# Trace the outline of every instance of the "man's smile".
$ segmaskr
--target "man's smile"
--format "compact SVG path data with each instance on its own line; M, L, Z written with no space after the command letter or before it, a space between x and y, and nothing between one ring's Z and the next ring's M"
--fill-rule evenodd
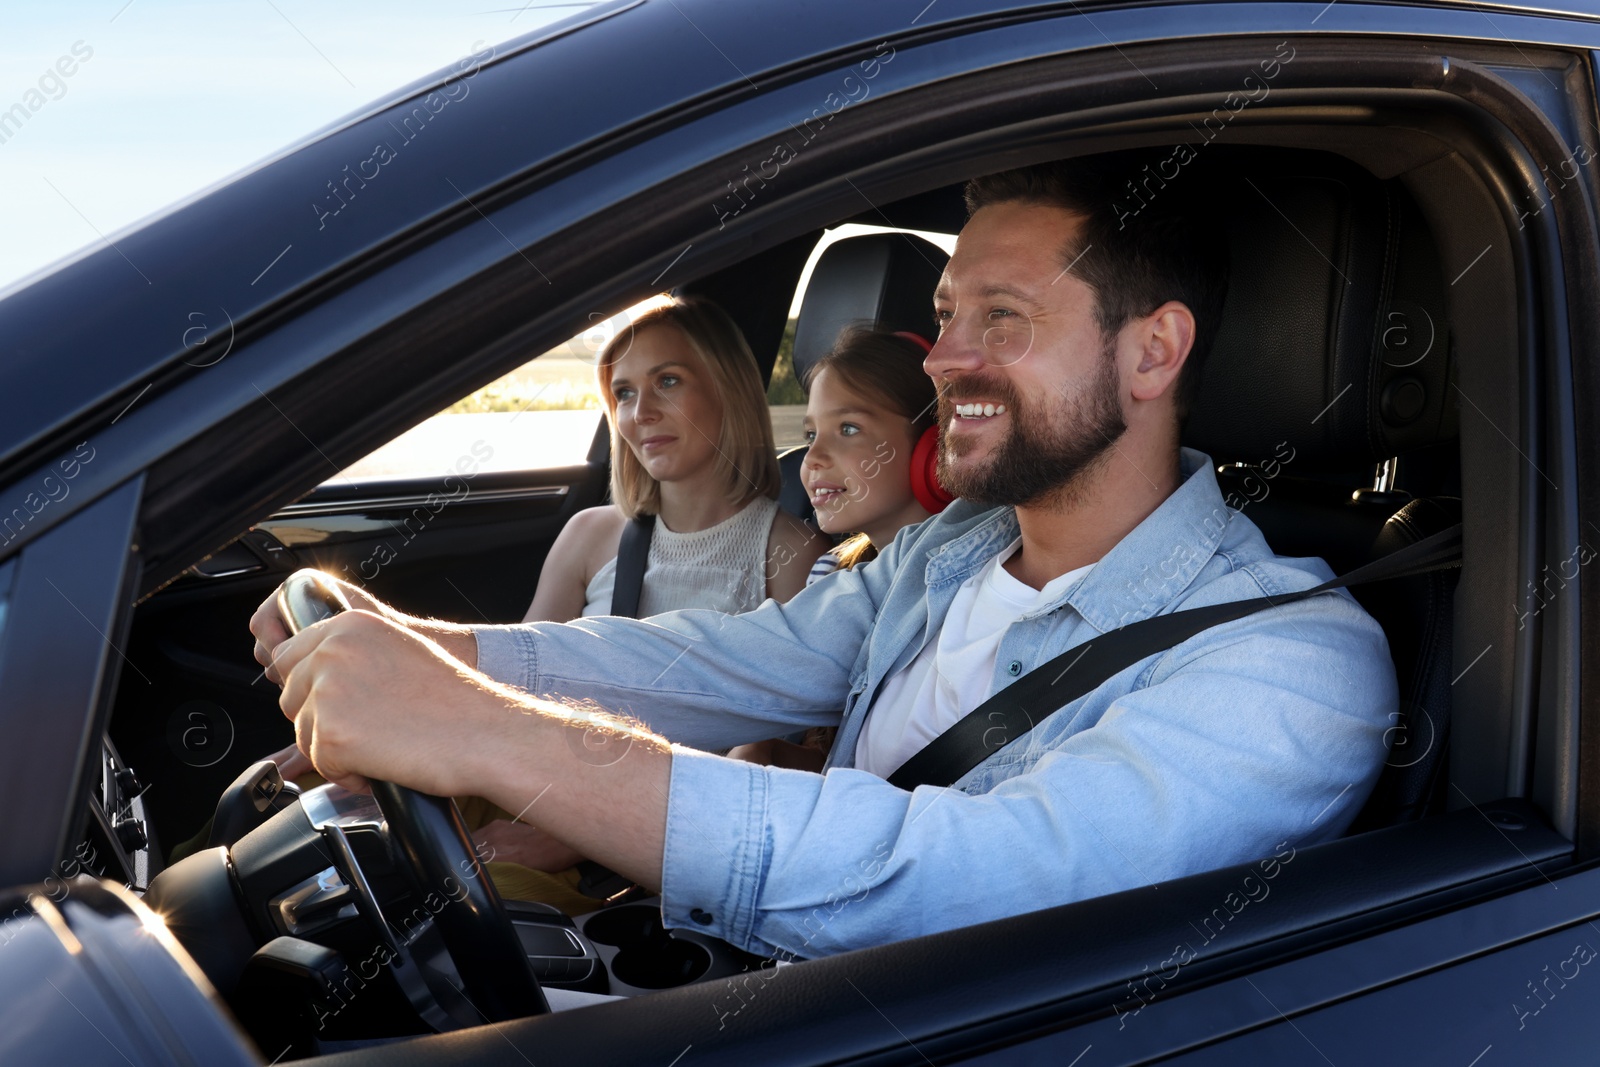
M1007 410L1005 403L981 402L962 403L954 405L954 412L957 418L968 420L979 420L1005 414Z

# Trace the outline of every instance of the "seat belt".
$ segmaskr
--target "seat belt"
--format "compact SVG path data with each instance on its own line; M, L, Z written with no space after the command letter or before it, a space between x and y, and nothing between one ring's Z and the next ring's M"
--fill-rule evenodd
M637 619L642 592L642 585L655 524L655 516L641 515L624 525L617 553L610 615ZM609 901L615 898L617 903L649 895L629 879L593 861L585 859L575 865L581 876L576 887L584 896Z
M626 524L622 532L617 555L610 615L637 619L648 555L655 523L655 516L641 515Z
M1264 609L1286 605L1347 586L1417 575L1461 565L1462 526L1458 524L1320 585L1299 592L1214 605L1155 616L1109 632L1062 653L1000 690L933 740L888 777L889 783L909 791L920 785L949 786L1005 746L1017 740L1053 714L1128 667L1153 654L1167 650L1213 626L1234 621Z

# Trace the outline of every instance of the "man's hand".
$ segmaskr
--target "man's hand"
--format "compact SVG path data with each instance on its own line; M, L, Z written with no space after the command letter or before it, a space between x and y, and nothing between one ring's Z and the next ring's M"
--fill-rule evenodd
M296 722L296 746L325 778L349 789L363 789L367 778L396 781L438 796L474 794L481 782L478 759L502 751L514 718L506 697L432 641L381 615L354 609L311 626L275 646L272 659L286 680L279 702L285 715Z
M358 586L327 573L326 578L337 586L353 610L370 612L428 638L469 667L475 667L477 662L476 641L469 627L408 616L374 598ZM281 687L284 673L275 661L276 651L290 637L278 608L278 590L275 590L256 610L249 623L250 632L255 636L254 657L265 669L263 674Z
M296 745L324 778L350 790L364 790L369 779L387 780L436 796L480 795L507 811L522 811L538 801L540 822L555 839L572 843L573 857L586 856L645 886L660 888L672 754L667 742L640 724L591 708L568 707L500 685L472 669L427 636L373 611L354 609L315 624L273 646L270 657L285 680L279 704L296 727ZM554 863L561 859L552 849L540 862Z
M514 863L537 870L548 872L563 871L585 858L578 852L536 827L522 823L495 819L472 833L475 841L480 846L487 845L491 850L484 860Z
M255 638L254 657L265 669L265 674L268 679L281 686L284 680L273 659L277 648L290 637L278 607L279 589L275 589L258 607L249 622L249 630ZM399 614L369 595L359 587L329 574L327 579L335 584L353 609L366 611L397 621Z

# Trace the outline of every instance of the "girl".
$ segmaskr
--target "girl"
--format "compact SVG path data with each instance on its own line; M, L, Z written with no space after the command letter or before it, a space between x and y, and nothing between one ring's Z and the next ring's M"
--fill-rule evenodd
M872 559L903 527L924 521L949 500L931 477L931 461L936 452L936 394L931 378L922 370L922 359L931 346L920 335L849 326L806 376L808 402L804 425L809 447L801 471L820 528L831 534L854 533L816 563L807 585L836 569L853 567ZM800 745L778 739L737 746L727 754L753 762L819 771L837 728L813 728Z
M820 527L830 534L855 533L828 554L840 569L868 561L905 526L919 523L933 514L928 501L919 499L913 479L913 459L925 434L937 425L935 390L920 361L930 347L926 339L908 332L893 333L864 327L849 327L807 374L808 405L804 423L809 448L801 471ZM812 581L826 573L826 556L814 570Z

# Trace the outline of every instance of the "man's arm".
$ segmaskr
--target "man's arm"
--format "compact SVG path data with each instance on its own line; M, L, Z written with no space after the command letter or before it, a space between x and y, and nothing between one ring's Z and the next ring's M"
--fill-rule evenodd
M677 714L683 732L715 737L724 730L743 730L737 741L771 736L773 723L835 722L857 656L892 576L892 559L879 560L871 581L861 572L841 573L807 591L809 603L771 604L741 617L701 611L675 613L650 620L594 619L571 625L538 624L490 628L515 653L508 662L522 689L498 684L471 667L478 659L474 634L466 628L405 617L350 586L345 590L355 610L318 624L288 640L271 597L252 618L259 660L286 683L280 704L296 725L298 747L328 779L358 787L364 777L388 778L437 795L483 795L575 848L646 885L659 886L671 755L666 741L640 724L606 714L638 703L656 716ZM561 704L535 699L526 690L537 687L563 692ZM602 697L605 703L574 710L568 700Z
M1274 855L1339 836L1358 812L1381 768L1398 691L1382 632L1354 603L1329 596L1219 627L1131 670L1145 684L1121 695L1091 695L1014 744L1020 763L985 767L963 789L923 786L910 793L863 771L835 767L826 776L748 765L688 750L674 749L663 854L663 908L667 925L701 930L756 952L819 956L973 924ZM1258 877L1220 905L1233 911L1272 888Z
M360 587L324 571L324 578L338 587L353 610L366 611L412 630L438 645L453 657L469 667L475 667L477 659L477 647L471 626L409 616L377 600ZM275 659L278 648L290 637L278 609L278 593L276 589L258 607L249 622L249 629L255 640L253 656L263 667L263 675L281 687L284 678Z
M783 603L771 601L737 616L703 609L671 612L641 621L611 617L580 618L566 624L528 623L477 627L406 616L346 582L338 582L354 608L369 611L424 637L464 665L526 692L592 701L601 708L635 716L671 740L715 750L813 725L837 725L855 664L885 598L906 538L902 536L878 559L860 569L832 574ZM270 679L281 683L282 673L272 658L287 634L277 613L275 595L262 603L249 623L256 640L255 655Z
M636 716L669 740L705 749L720 749L805 727L838 725L854 666L874 626L897 566L899 539L886 555L863 568L834 574L800 591L786 603L769 600L751 612L734 615L706 610L673 611L641 620L601 617L577 619L565 625L533 624L475 627L478 669L496 680L527 692L593 702L598 706Z

